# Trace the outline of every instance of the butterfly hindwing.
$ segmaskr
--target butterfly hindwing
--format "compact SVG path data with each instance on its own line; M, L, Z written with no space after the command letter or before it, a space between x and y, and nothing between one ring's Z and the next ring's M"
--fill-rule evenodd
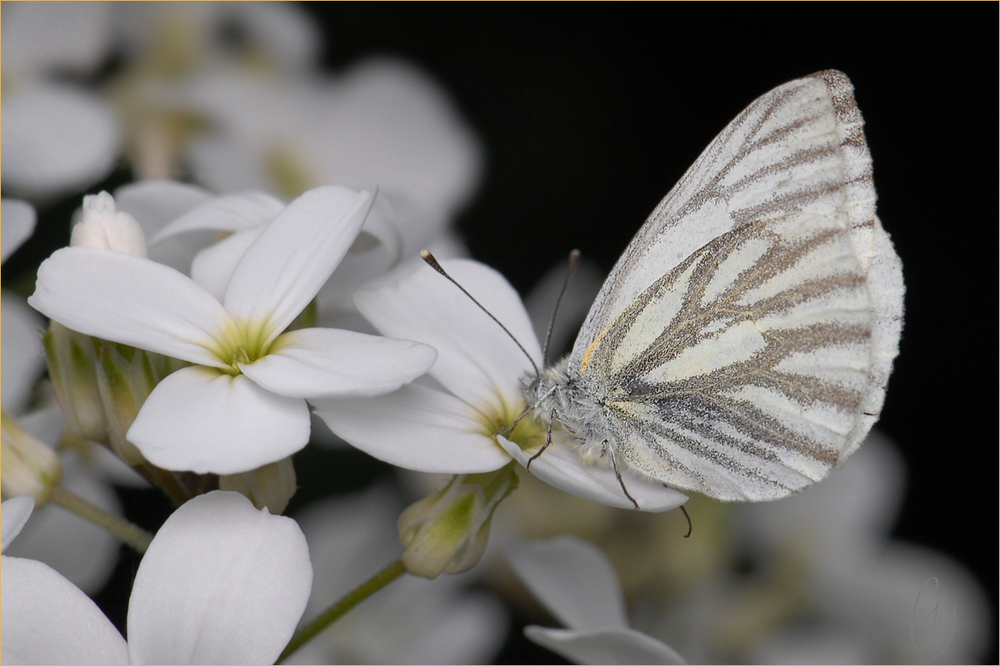
M826 216L786 216L734 230L709 243L643 292L612 323L589 350L579 372L579 387L602 405L616 448L632 469L674 486L732 499L762 499L785 494L823 477L838 461L840 451L855 426L867 379L871 330L870 306L864 275L854 255L847 227Z

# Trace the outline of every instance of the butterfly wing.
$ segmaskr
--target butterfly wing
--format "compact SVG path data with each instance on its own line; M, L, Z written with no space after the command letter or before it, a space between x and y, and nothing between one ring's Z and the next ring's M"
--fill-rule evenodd
M754 101L716 138L649 217L610 274L586 320L569 359L568 370L584 391L604 405L604 418L617 450L632 468L676 487L697 490L724 499L771 499L818 480L859 446L880 411L901 328L903 291L900 262L875 215L870 159L848 79L831 70L785 84Z

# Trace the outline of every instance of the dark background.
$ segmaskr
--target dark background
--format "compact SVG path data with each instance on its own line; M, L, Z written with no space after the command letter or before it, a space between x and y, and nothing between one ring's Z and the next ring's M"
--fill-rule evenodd
M873 157L880 216L902 259L907 290L904 336L879 427L899 444L908 462L910 485L894 536L940 549L968 565L991 596L996 618L997 541L990 535L996 518L988 508L997 498L996 413L992 411L996 378L985 350L993 347L993 296L982 300L996 268L991 231L997 222L997 122L997 5L731 5L619 4L355 5L306 3L306 8L322 21L327 40L324 62L333 72L364 56L385 52L413 59L440 81L481 136L488 155L482 190L458 222L474 257L502 271L523 294L574 246L609 270L650 211L725 124L757 96L786 81L826 68L842 69L853 80ZM995 642L983 660L997 662Z

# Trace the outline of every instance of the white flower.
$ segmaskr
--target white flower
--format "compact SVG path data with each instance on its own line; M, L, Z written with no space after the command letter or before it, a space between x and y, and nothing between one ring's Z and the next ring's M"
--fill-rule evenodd
M471 578L461 574L432 581L405 575L359 605L291 656L287 663L460 664L488 663L494 658L507 633L508 619L502 605L488 594L467 589ZM401 550L395 520L403 507L387 488L378 486L359 494L315 503L296 516L307 539L314 566L313 590L305 618L313 617L399 556Z
M434 351L420 344L339 330L314 328L283 332L319 290L355 238L372 203L375 193L328 186L307 192L283 210L242 255L229 280L222 303L185 275L151 260L110 251L78 247L60 249L40 266L36 290L28 302L45 315L79 332L178 358L196 365L174 372L158 384L145 402L126 436L150 462L165 469L230 474L247 471L284 458L305 446L309 438L309 412L304 398L375 395L393 390L425 372L434 360Z
M138 221L149 240L149 257L189 275L203 287L221 299L235 264L254 238L286 205L276 197L260 190L249 190L217 195L197 186L168 180L147 180L126 185L114 191L119 210L128 212ZM441 221L429 221L398 201L392 203L381 189L358 237L315 299L317 318L321 325L369 332L372 328L366 324L361 328L351 295L358 286L396 266L402 259L415 256L421 248L431 246L439 257L465 253L463 248L440 230Z
M542 605L569 629L552 629L533 625L525 628L525 635L533 641L578 664L659 664L684 663L683 658L667 645L628 626L624 597L613 568L605 555L595 546L577 538L567 536L540 542L510 542L504 549L508 563Z
M40 562L3 555L0 586L3 640L0 649L3 663L157 663L172 664L225 663L273 663L291 636L306 606L313 574L305 538L293 520L254 509L249 500L236 493L216 491L184 503L161 527L138 568L129 604L126 641L92 601L62 576ZM2 544L6 546L27 519L31 507L14 499L3 503Z
M526 312L516 292L501 275L480 263L457 259L445 265L450 274L507 327L531 357L531 361L494 322L453 285L424 264L405 266L355 293L357 308L386 336L404 335L437 348L438 357L428 374L441 388L412 384L392 393L372 399L314 401L317 413L337 435L371 455L398 466L419 471L456 474L494 471L515 459L523 466L545 441L547 424L526 415L510 433L506 430L527 408L521 382L541 361L541 350ZM633 508L611 468L584 463L556 427L551 445L531 463L530 472L548 483L579 496L621 508ZM663 511L679 507L687 498L682 493L642 480L622 470L623 482L644 511Z

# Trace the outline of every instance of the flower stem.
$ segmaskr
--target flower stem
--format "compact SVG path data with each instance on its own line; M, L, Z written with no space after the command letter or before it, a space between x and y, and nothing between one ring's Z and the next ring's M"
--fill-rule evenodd
M106 529L128 545L140 553L144 553L148 548L153 536L139 527L122 518L108 513L104 510L57 485L52 487L49 501L62 507Z
M401 576L406 570L401 560L396 560L336 602L294 636L279 657L276 663L280 664L285 659L359 603Z

